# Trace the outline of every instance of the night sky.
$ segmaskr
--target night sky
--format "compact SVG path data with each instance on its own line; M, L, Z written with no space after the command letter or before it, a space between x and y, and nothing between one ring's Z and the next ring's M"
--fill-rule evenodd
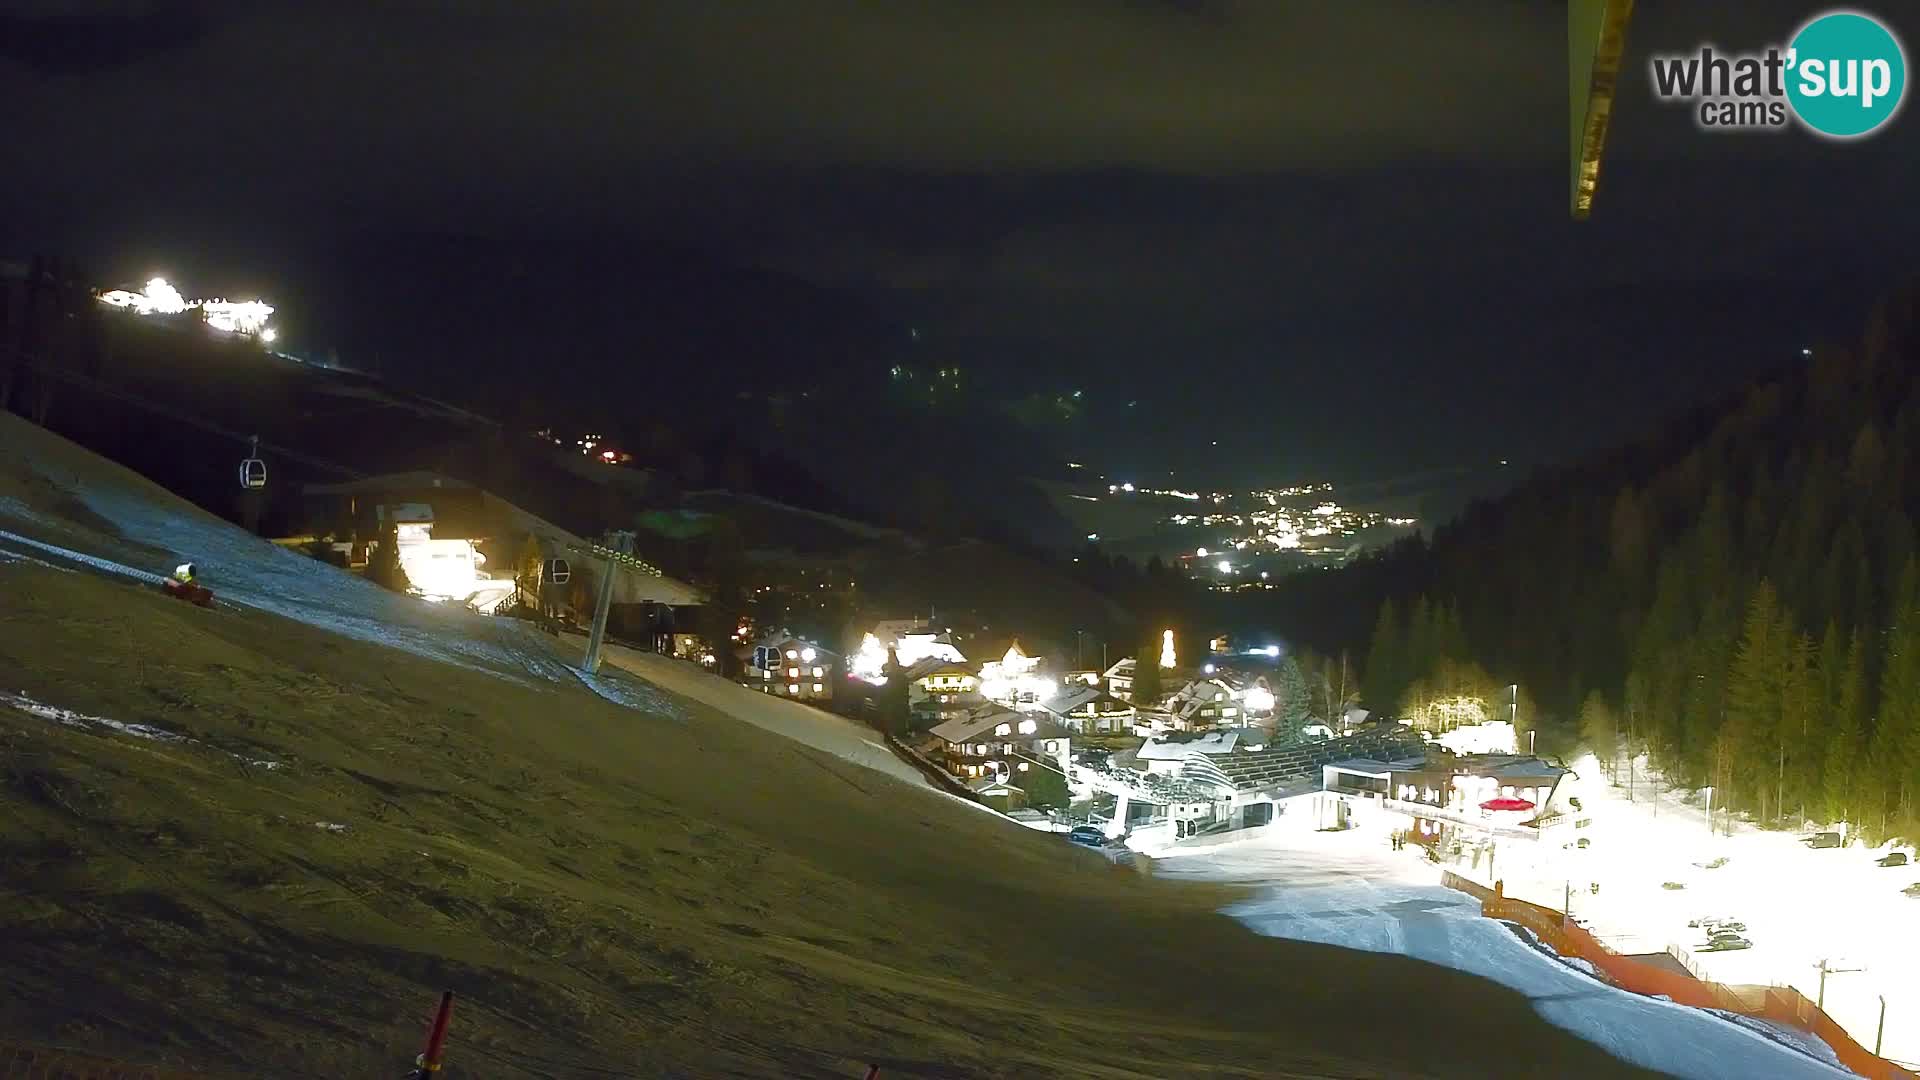
M1087 454L1114 468L1176 467L1199 479L1376 479L1511 458L1516 468L1621 440L1682 405L1796 357L1802 344L1856 336L1875 295L1920 269L1920 120L1909 109L1874 139L1842 146L1788 133L1708 136L1648 92L1648 52L1777 43L1824 4L1640 2L1593 220L1568 220L1565 19L1558 3L1069 0L618 2L145 3L32 0L0 6L0 77L9 165L0 171L0 252L74 254L115 282L167 269L197 292L269 291L298 342L431 367L546 338L554 370L662 364L702 320L656 329L654 313L709 307L717 325L776 291L775 347L732 358L748 381L788 363L860 363L869 350L925 349L1009 390L1084 387L1095 409ZM1920 20L1905 4L1868 6L1920 44ZM661 276L695 265L700 274L666 287ZM536 301L518 309L488 299L522 293Z

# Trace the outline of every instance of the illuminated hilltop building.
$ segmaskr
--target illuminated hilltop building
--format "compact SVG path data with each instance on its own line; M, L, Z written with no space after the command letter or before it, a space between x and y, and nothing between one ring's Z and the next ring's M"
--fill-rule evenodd
M192 310L201 311L208 326L223 332L255 337L270 343L278 335L267 323L275 310L272 306L258 300L228 301L224 299L188 300L164 278L156 277L149 280L142 291L112 290L98 294L99 302L144 316L159 315L180 315Z

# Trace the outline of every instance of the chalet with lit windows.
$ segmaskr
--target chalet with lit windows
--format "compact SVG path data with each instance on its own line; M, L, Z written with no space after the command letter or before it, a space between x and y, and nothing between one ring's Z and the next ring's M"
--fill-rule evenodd
M833 700L835 683L842 664L842 656L819 645L783 631L763 638L745 652L742 684L750 688L800 701L823 704Z
M1135 660L1131 658L1123 658L1112 665L1102 674L1101 678L1109 695L1124 701L1131 701L1133 685L1135 680Z
M1175 730L1190 730L1240 725L1244 718L1240 699L1242 691L1234 680L1224 675L1215 675L1188 682L1167 701L1164 711L1176 718Z
M987 703L979 691L980 679L974 668L963 662L954 662L935 656L929 656L908 667L904 675L909 685L909 708L917 726L928 727L964 716Z
M999 777L1018 785L1020 775L1042 765L1035 762L1050 762L1062 772L1067 772L1071 763L1071 733L1043 716L987 704L972 713L935 726L930 733L936 740L937 752L948 772L967 783Z
M1059 726L1075 734L1125 733L1132 729L1137 711L1132 703L1096 687L1070 682L1061 693L1041 703L1043 709Z

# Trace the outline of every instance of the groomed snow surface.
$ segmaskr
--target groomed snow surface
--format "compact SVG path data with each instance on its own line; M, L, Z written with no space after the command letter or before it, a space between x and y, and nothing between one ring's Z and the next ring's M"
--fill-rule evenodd
M1156 861L1155 875L1261 885L1257 898L1227 909L1227 913L1261 934L1365 950L1403 954L1483 976L1527 995L1543 1018L1598 1045L1625 1061L1691 1080L1832 1080L1853 1075L1711 1013L1615 989L1541 952L1499 922L1481 916L1476 899L1437 884L1437 870L1416 852L1390 850L1387 821L1363 816L1360 829L1324 834L1301 827L1275 827L1262 839Z
M1588 850L1549 848L1528 854L1520 845L1503 845L1496 856L1507 894L1559 909L1571 883L1573 916L1618 952L1660 952L1675 944L1690 953L1694 968L1706 977L1727 984L1791 985L1811 1000L1820 999L1820 962L1828 961L1823 1009L1861 1045L1873 1050L1883 994L1887 1005L1882 1056L1901 1062L1920 1061L1920 901L1901 893L1920 878L1920 866L1878 867L1876 858L1905 846L1810 849L1799 843L1800 832L1762 831L1736 820L1732 837L1708 833L1702 792L1674 791L1662 785L1656 803L1643 758L1634 765L1633 801L1628 801L1626 762L1618 764L1619 787L1610 785L1595 758L1574 759L1591 845ZM1713 953L1700 950L1706 935L1686 923L1702 916L1743 921L1752 949ZM1725 815L1715 811L1715 828L1724 831ZM1706 865L1722 857L1727 863L1711 870Z

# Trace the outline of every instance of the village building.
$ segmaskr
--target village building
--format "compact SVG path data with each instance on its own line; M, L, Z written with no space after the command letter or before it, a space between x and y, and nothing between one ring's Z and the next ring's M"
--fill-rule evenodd
M825 704L832 701L842 659L837 653L784 631L779 631L765 636L744 652L741 685L767 693L815 704Z
M1076 734L1101 734L1124 733L1131 731L1137 711L1132 704L1096 687L1069 682L1062 693L1041 703L1042 708L1067 730Z

